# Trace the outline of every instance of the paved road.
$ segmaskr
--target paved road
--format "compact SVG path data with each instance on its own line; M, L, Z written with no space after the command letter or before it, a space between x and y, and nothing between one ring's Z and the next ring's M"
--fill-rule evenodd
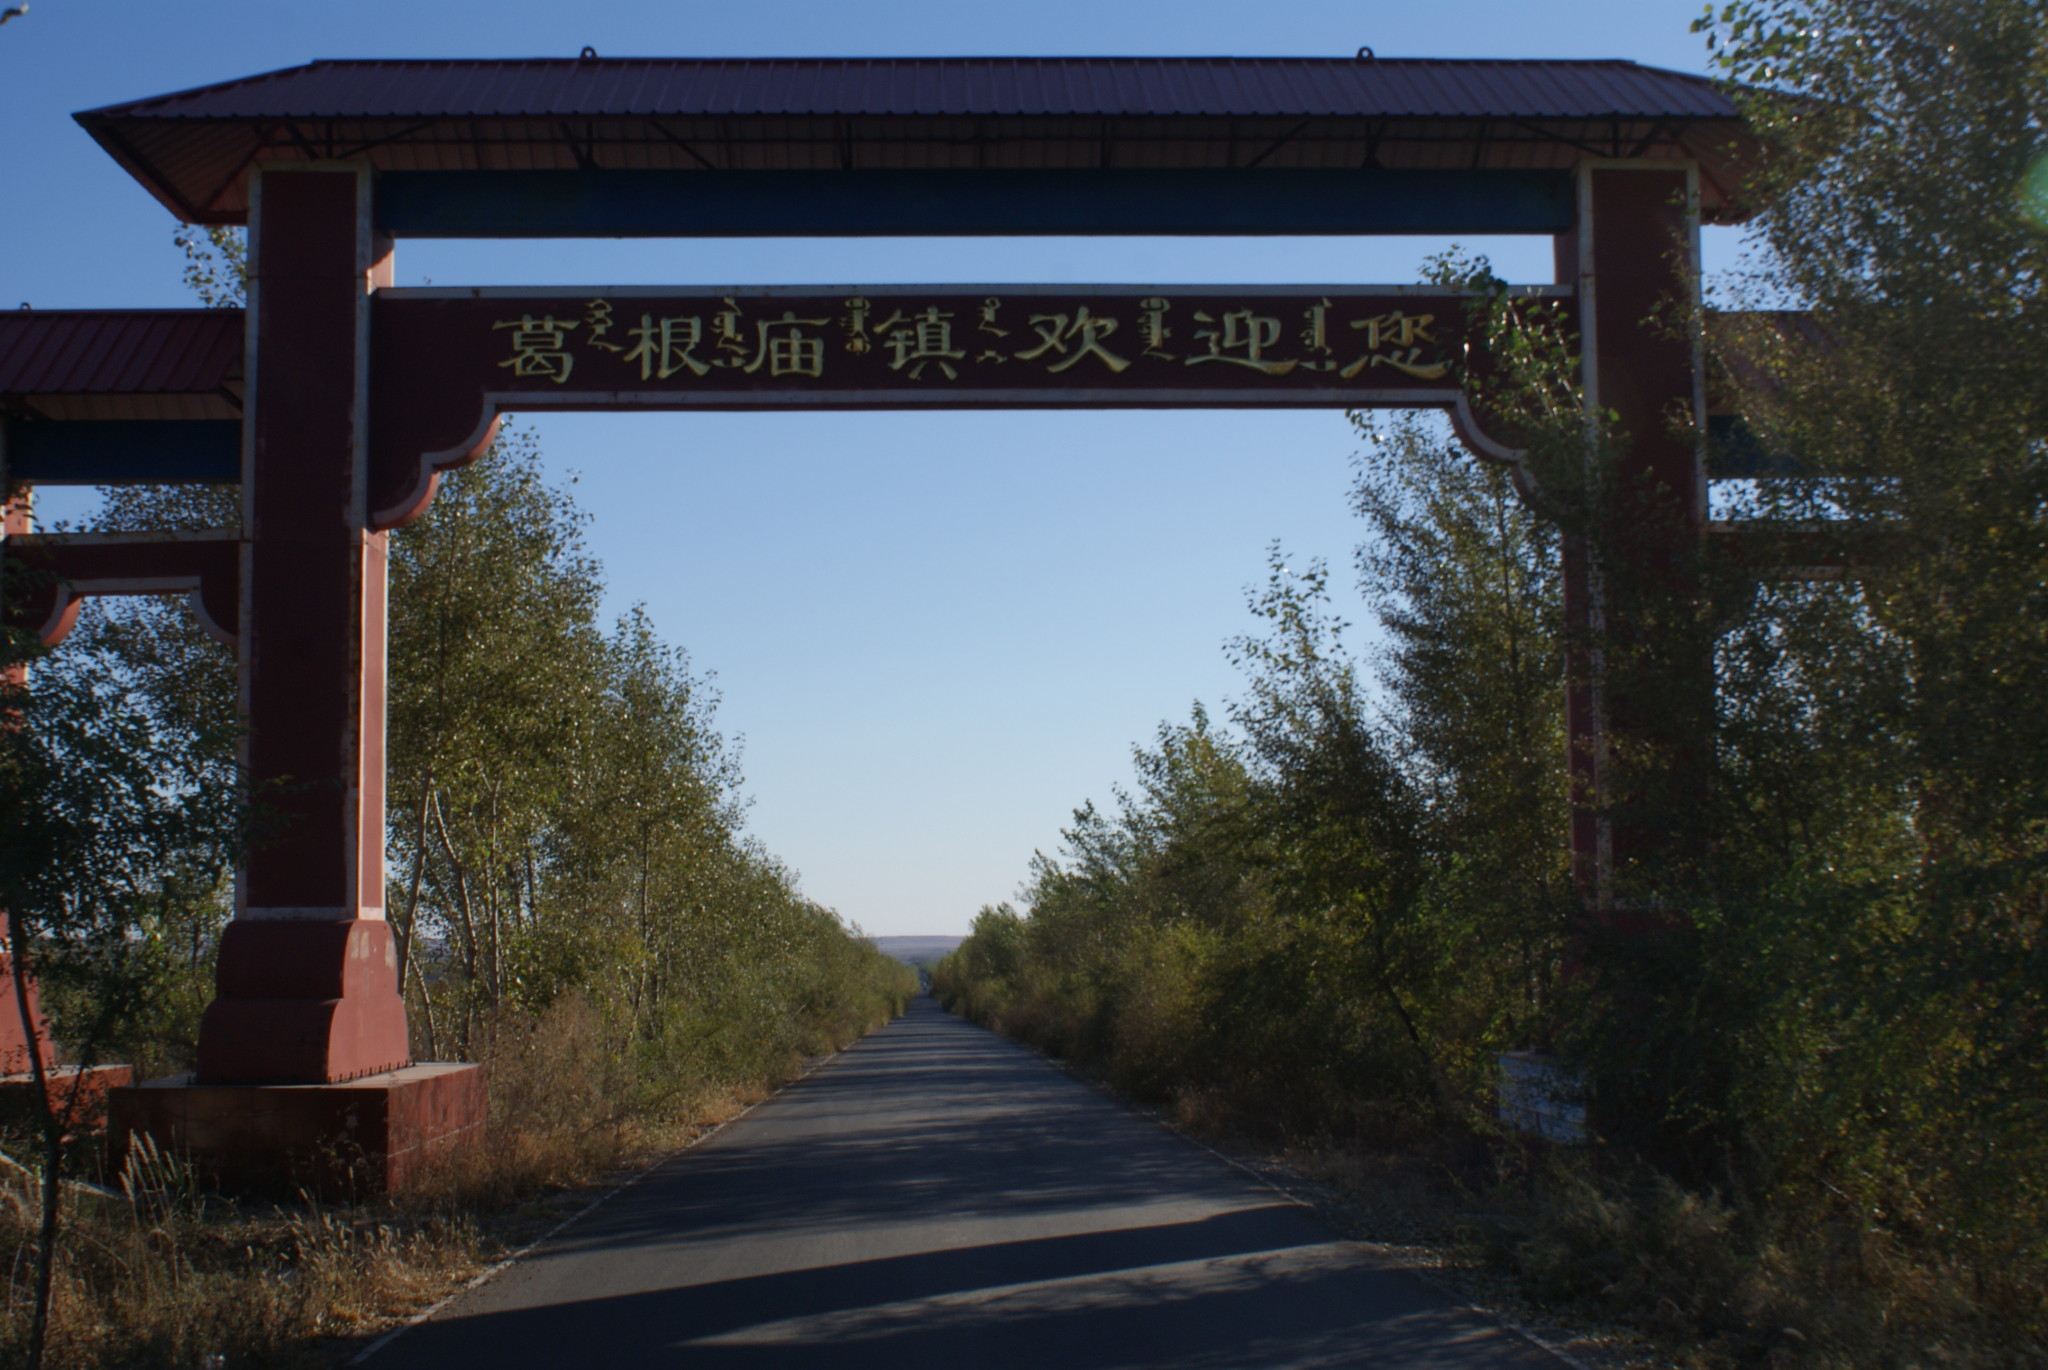
M1114 1104L1026 1051L919 1000L908 1015L558 1234L552 1241L377 1352L368 1370L688 1367L692 1369L1107 1370L1369 1366L1384 1370L1560 1370L1560 1362L1452 1305L1422 1282L1337 1239L1309 1215L1192 1144Z

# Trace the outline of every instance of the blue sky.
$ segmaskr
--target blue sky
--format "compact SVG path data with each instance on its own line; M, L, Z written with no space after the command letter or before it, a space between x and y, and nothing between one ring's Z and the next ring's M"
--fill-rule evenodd
M801 873L806 892L878 934L963 932L979 905L1013 896L1035 848L1051 848L1072 808L1127 777L1129 748L1200 699L1219 709L1241 688L1221 645L1251 625L1243 604L1272 543L1346 567L1361 532L1345 500L1354 434L1341 413L1018 413L826 415L554 415L533 420L552 469L575 476L616 609L645 601L662 632L718 678L725 729L745 736L752 832ZM1424 6L1299 0L1286 6L1199 0L1040 0L1033 4L760 0L747 4L507 0L196 0L33 0L30 13L0 31L0 308L185 305L170 218L70 121L72 111L331 57L630 55L1345 55L1368 43L1382 56L1619 57L1692 72L1705 69L1694 0L1440 0ZM1438 239L992 240L401 243L400 284L717 284L957 282L1409 282ZM1510 280L1548 280L1547 239L1476 241ZM1709 232L1709 267L1733 254L1732 232ZM52 491L45 516L85 507Z

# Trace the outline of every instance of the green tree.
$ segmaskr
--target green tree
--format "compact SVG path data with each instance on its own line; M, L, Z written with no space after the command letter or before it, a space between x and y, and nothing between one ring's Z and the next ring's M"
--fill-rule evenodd
M1724 365L1763 381L1741 391L1746 419L1773 449L1796 455L1811 477L1763 485L1741 512L1765 526L1820 526L1848 556L1847 573L1831 583L1762 585L1723 640L1723 805L1730 883L1714 970L1735 986L1746 1050L1773 1064L1736 1082L1742 1107L1785 1193L1852 1192L1873 1212L1946 1214L1934 1246L1973 1250L1996 1266L2042 1259L2044 1098L2048 1098L2048 977L2041 909L2048 898L2048 719L2036 702L2048 671L2048 235L2033 195L2048 144L2048 7L2036 0L1741 2L1714 9L1699 23L1773 150L1750 193L1763 205L1757 268L1734 297L1796 302L1811 312L1802 329L1759 318L1725 332Z
M464 1049L479 1012L520 994L525 977L507 958L514 942L529 940L538 912L537 852L562 801L578 750L592 744L591 717L604 675L596 621L601 582L581 542L582 519L564 492L546 485L532 435L514 430L499 441L484 461L450 476L423 517L392 535L389 740L389 802L394 881L391 902L404 979L420 1012L428 1053ZM444 940L443 1005L424 976L413 946L423 934Z
M1460 968L1463 989L1433 999L1446 1018L1445 1039L1464 1044L1456 1068L1476 1093L1497 1049L1541 1043L1552 1032L1550 992L1573 904L1569 870L1560 530L1515 490L1509 471L1476 461L1437 424L1411 417L1388 425L1360 420L1366 446L1355 462L1354 500L1370 534L1357 553L1361 580L1385 639L1377 670L1403 766L1425 805L1432 865L1424 898L1436 954Z
M9 629L0 650L0 716L0 908L6 909L14 1002L6 1006L34 1042L26 984L40 980L47 1006L60 1011L72 1063L91 1066L110 1042L120 1042L124 1019L149 1009L158 992L152 976L163 968L161 937L195 883L203 887L239 845L234 810L214 803L205 788L204 756L174 724L132 698L126 662L105 644L73 651L64 671L40 670L29 688L14 674L43 655L27 634ZM59 1233L69 1094L49 1072L56 1064L32 1049L29 1062L39 1127L41 1190L33 1314L24 1349L28 1365L40 1364L48 1321ZM11 563L5 574L14 592L25 573Z

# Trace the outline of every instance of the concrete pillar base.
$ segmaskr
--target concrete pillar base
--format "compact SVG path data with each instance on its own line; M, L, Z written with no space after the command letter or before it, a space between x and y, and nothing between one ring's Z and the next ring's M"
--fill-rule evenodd
M437 1063L411 1066L342 1083L299 1085L196 1085L189 1076L169 1077L112 1092L108 1136L110 1172L118 1175L133 1136L147 1135L164 1151L188 1159L206 1181L232 1191L290 1194L303 1187L321 1196L362 1196L391 1193L408 1187L428 1164L478 1144L483 1137L487 1099L483 1067L467 1064Z

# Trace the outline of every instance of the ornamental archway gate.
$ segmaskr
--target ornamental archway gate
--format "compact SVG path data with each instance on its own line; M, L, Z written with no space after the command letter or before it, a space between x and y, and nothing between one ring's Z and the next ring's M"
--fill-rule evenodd
M347 1149L385 1186L481 1126L484 1084L476 1067L413 1064L384 907L385 621L387 533L427 508L440 473L480 456L507 410L1017 407L1441 407L1480 455L1512 463L1516 454L1478 433L1457 385L1460 301L1418 287L1031 287L395 289L393 241L409 236L1531 233L1557 243L1554 295L1581 331L1587 392L1634 436L1623 460L1656 489L1663 533L1693 540L1705 534L1704 401L1699 353L1652 318L1691 292L1701 216L1730 219L1740 121L1709 82L1623 63L1258 60L607 61L327 63L88 113L79 122L184 221L248 224L248 311L24 312L0 323L11 554L54 570L63 583L13 614L56 641L86 594L192 591L204 623L239 650L247 779L277 790L277 836L247 854L192 1077L114 1091L114 1134L143 1130L231 1175L258 1177ZM243 525L199 535L37 536L27 530L26 486L176 480L240 480ZM1596 890L1614 843L1596 800L1617 715L1599 699L1597 661L1579 660L1568 693L1576 859L1585 889ZM1583 626L1598 613L1582 565L1567 559L1567 611Z

